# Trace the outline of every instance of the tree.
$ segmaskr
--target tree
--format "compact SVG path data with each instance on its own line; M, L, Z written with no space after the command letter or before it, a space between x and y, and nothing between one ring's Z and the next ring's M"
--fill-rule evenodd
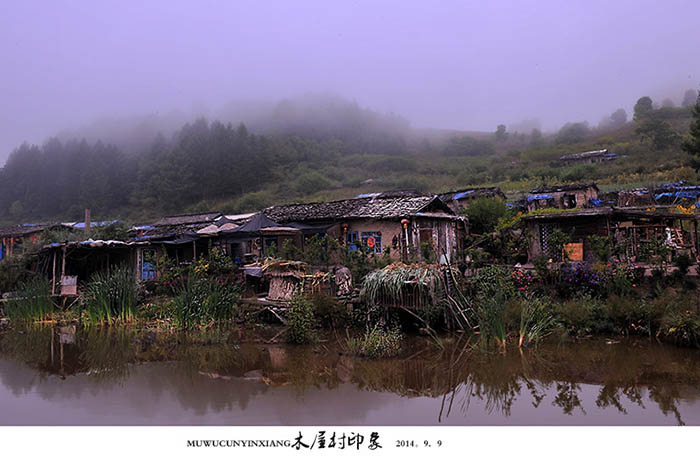
M554 141L558 144L571 144L581 142L586 138L589 132L589 127L588 122L577 122L573 123L566 123L558 132Z
M542 133L539 129L535 128L533 128L530 134L530 145L533 147L539 147L543 142L543 138Z
M507 211L505 201L498 198L479 198L470 202L468 207L466 208L465 213L469 217L470 228L473 232L482 234L492 232L500 219L506 215Z
M625 110L620 108L611 114L610 119L611 124L615 127L619 127L623 125L627 122L627 114Z
M671 108L675 106L673 100L672 100L669 98L665 98L662 102L661 107L664 108Z
M695 105L691 108L692 118L688 135L687 136L682 143L681 147L683 150L691 155L690 165L694 168L696 172L700 171L700 96L696 95L697 96Z
M496 129L495 136L497 141L503 141L507 139L506 126L503 124L501 124L497 126L497 131Z
M653 147L658 150L663 150L675 144L679 138L678 134L675 132L667 122L657 118L649 117L641 121L635 130L635 133L640 136L641 141L650 141Z
M653 111L653 103L650 97L645 96L640 98L637 102L634 107L634 120L638 121L650 116Z
M693 89L689 89L685 91L684 96L682 102L682 106L685 107L689 107L694 105L698 97L698 92Z

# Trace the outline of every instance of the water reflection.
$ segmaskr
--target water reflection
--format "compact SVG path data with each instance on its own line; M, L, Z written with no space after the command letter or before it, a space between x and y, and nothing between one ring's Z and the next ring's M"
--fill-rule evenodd
M665 346L648 341L633 341L610 345L598 340L579 344L545 344L533 350L492 354L476 349L467 336L448 338L443 349L422 338L409 338L402 358L375 361L355 359L342 354L341 344L332 340L314 346L302 347L266 343L276 332L207 331L194 334L115 328L84 328L34 325L0 334L0 403L5 411L0 418L3 424L499 424L700 424L700 356L697 351Z

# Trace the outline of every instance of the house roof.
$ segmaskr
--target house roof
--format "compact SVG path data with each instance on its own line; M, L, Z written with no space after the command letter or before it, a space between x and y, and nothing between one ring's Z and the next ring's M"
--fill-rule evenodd
M190 214L166 216L151 225L156 226L168 226L183 225L206 224L211 223L221 216L221 213L217 212L207 212L209 213Z
M550 193L572 191L580 190L584 190L592 187L598 190L597 184L594 182L587 183L582 183L566 185L561 185L549 187L543 187L531 190L530 194Z
M595 150L578 153L564 155L560 157L560 160L576 160L597 157L601 157L610 155L610 158L614 158L617 154L608 154L608 149L598 149L600 150Z
M482 187L478 188L466 188L454 191L439 194L440 199L444 202L448 202L452 200L469 199L485 197L500 197L505 199L506 197L499 187Z
M324 221L336 219L347 219L366 218L385 219L412 216L420 216L422 212L431 212L435 210L454 216L454 212L436 196L401 196L397 197L366 197L336 201L296 204L269 207L263 211L269 218L279 223L295 221Z
M25 224L21 224L10 226L0 228L0 237L20 237L44 231L44 230L56 227L65 227L63 224L55 222L51 222L49 223Z
M540 213L533 213L524 215L522 219L529 220L555 219L568 218L589 217L593 217L609 215L613 213L613 208L609 207L598 207L594 208L561 210L553 210Z
M686 214L669 212L673 206L659 206L651 207L646 206L642 207L602 207L567 210L555 210L523 215L523 219L528 220L555 219L604 216L612 215L624 218L665 219L698 219L698 214Z

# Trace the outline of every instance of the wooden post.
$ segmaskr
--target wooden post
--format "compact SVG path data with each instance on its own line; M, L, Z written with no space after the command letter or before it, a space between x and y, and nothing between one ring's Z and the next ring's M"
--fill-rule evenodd
M65 244L62 249L62 260L61 277L65 276L66 261L67 251L67 247Z
M85 227L84 229L86 234L90 233L91 223L91 212L89 208L86 208L84 214L84 221Z
M52 282L51 295L55 297L56 275L56 250L53 250L53 254L52 273Z
M193 241L193 261L196 262L197 258L196 241Z

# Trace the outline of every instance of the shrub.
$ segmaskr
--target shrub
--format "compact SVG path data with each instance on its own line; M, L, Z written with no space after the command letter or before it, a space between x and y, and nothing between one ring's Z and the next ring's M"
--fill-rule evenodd
M27 281L32 277L32 272L29 268L29 257L21 255L14 255L4 258L0 264L0 294L4 292L12 291L21 286L23 282Z
M629 297L614 295L610 295L605 303L602 312L604 318L599 324L599 328L605 326L608 331L616 333L629 333L631 325L637 320L639 305L639 300Z
M676 256L675 263L678 268L678 270L684 278L688 273L689 269L694 263L692 259L687 253L682 253Z
M310 298L314 315L322 326L330 327L334 328L342 326L346 326L352 322L352 318L348 313L346 307L333 297L320 293L315 293Z
M498 295L502 295L504 299L510 299L516 295L516 290L512 276L512 272L496 265L488 265L478 270L474 277L474 282L477 296L491 297Z
M634 288L637 287L643 278L644 269L634 265L620 263L618 260L614 260L605 267L604 277L605 291L610 295L626 296L631 294Z
M595 295L599 293L601 288L602 276L593 270L591 265L586 262L565 263L561 269L561 280L557 287L559 295L563 297L568 298L578 295Z
M662 327L662 331L663 335L671 340L678 345L696 347L700 347L700 318L694 313L688 310L680 310L671 312L664 317Z
M402 335L398 329L385 329L377 324L370 331L369 327L361 338L348 338L346 345L349 354L375 359L376 358L385 358L397 356L401 350Z
M569 334L576 336L584 336L593 332L596 328L596 319L601 318L601 311L603 307L601 301L593 297L589 294L584 294L571 300L562 302L556 305L556 314L563 326Z
M317 339L316 327L313 309L310 301L302 295L296 295L290 303L288 312L287 341L294 344L306 344L315 342Z

